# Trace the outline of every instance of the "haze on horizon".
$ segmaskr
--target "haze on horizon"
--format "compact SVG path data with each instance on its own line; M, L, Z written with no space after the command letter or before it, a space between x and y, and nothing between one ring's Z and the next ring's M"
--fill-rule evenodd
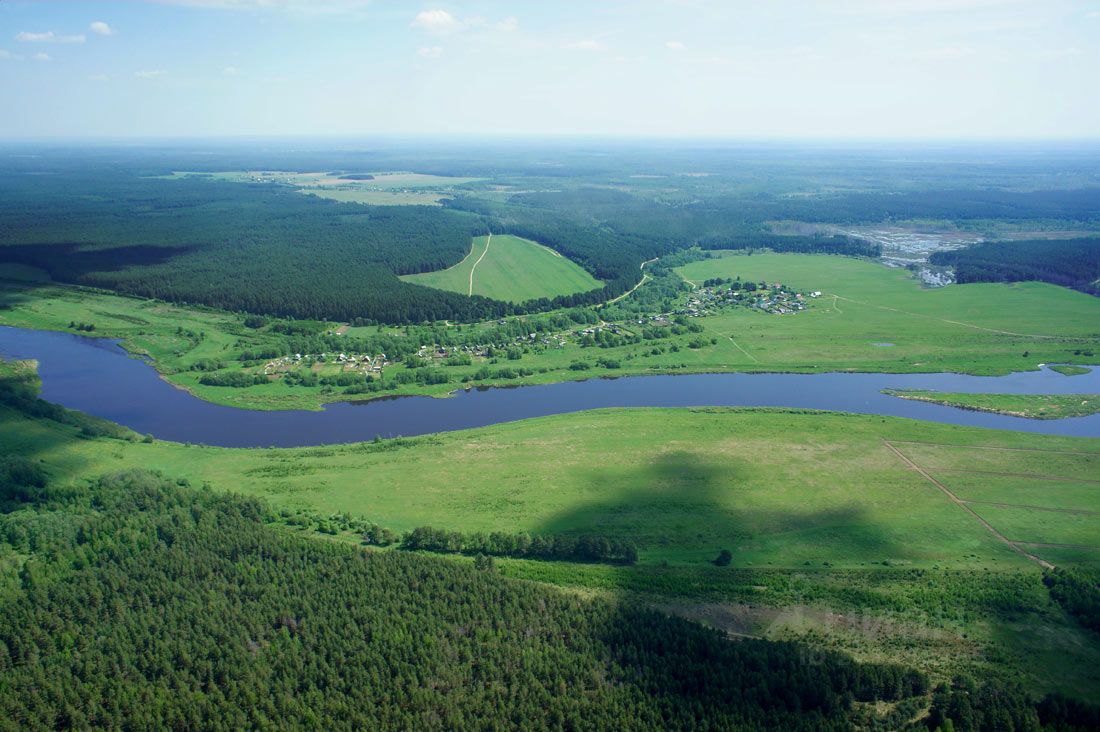
M0 116L0 138L432 135L587 135L744 138L1082 139L1100 137L1100 3L1093 0L791 0L780 2L658 0L543 3L488 0L401 2L394 0L160 0L144 2L40 2L0 1L0 86L7 112Z

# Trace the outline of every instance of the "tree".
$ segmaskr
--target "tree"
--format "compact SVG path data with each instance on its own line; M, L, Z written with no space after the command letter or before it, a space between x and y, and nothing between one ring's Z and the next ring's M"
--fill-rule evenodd
M722 567L729 566L732 560L732 553L727 549L722 549L714 561L714 565Z

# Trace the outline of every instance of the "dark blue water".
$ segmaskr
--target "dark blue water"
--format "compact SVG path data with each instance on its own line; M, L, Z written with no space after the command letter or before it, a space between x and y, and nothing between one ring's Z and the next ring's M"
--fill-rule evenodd
M320 412L300 411L260 412L216 405L197 398L163 380L147 362L129 357L116 342L53 332L0 327L0 356L38 361L44 399L116 422L161 439L234 447L301 446L366 441L378 436L414 435L482 426L527 418L607 407L768 406L833 410L915 418L944 423L1054 434L1100 437L1100 416L1044 421L967 411L881 395L882 388L913 388L963 392L1008 393L1100 393L1100 368L1086 375L1067 377L1047 369L998 377L981 377L953 374L713 374L629 377L522 387L460 391L451 398L403 397L356 403L334 403Z

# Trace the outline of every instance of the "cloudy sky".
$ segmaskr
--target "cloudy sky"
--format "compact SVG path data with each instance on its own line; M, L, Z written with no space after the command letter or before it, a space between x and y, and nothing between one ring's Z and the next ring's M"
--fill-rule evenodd
M1100 138L1100 0L479 0L423 3L409 0L159 0L118 2L0 0L0 137L436 134L595 134L753 138Z

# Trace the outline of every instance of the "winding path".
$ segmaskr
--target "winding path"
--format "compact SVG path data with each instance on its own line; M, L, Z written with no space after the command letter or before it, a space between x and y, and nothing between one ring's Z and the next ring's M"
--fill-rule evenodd
M473 284L474 272L489 250L491 242L492 235L490 231L487 238L486 247L482 253L472 266L469 275L469 288L468 295L472 297L473 291Z
M643 269L642 278L636 285L626 292L602 304L604 305L609 305L619 301L629 296L646 282L651 277L643 271L646 265L656 261L659 258L655 258L643 262L640 266L641 271Z

